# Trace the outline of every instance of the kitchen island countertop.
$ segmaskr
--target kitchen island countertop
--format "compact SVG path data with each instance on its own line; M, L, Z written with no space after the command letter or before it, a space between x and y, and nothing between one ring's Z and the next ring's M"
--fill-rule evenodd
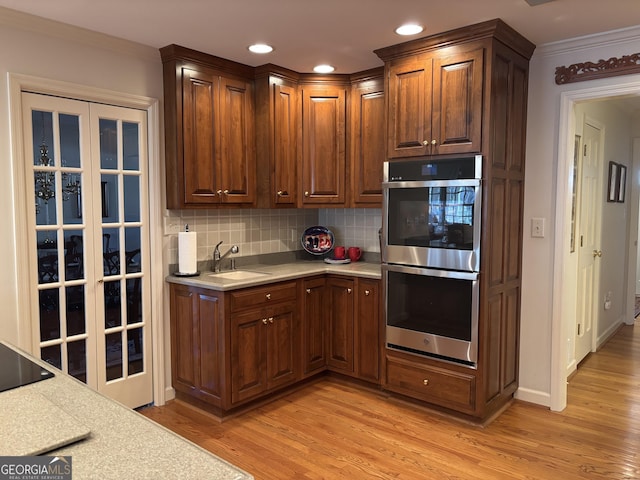
M49 456L72 456L73 480L93 479L100 480L134 478L138 480L181 479L251 480L253 476L245 472L132 410L96 392L77 380L16 348L7 345L38 364L55 373L54 377L0 393L0 410L3 404L3 395L11 393L12 398L17 394L24 394L26 400L31 395L40 395L88 428L91 432L88 438L43 454ZM2 431L3 436L15 435L19 439L21 431ZM47 428L55 427L55 418ZM29 418L24 418L24 423L29 422Z

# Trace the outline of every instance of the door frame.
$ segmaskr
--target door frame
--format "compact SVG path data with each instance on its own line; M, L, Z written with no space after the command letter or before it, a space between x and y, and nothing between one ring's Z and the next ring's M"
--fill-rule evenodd
M561 411L567 406L567 372L566 368L567 350L566 334L575 323L575 318L567 318L563 313L565 298L565 269L569 263L568 246L570 239L570 228L572 192L570 188L571 182L575 128L574 106L576 102L590 100L600 100L615 96L640 94L640 80L623 83L571 90L561 93L556 175L555 218L554 226L555 234L553 250L554 254L552 289L554 293L552 301L550 410ZM637 198L638 187L631 182L631 198ZM634 172L629 172L628 177L633 178Z
M165 309L163 294L163 271L164 267L162 247L162 185L163 185L160 136L160 105L158 99L21 74L8 73L11 151L12 157L13 192L16 254L18 258L28 258L28 244L20 239L27 238L27 207L25 189L26 182L24 165L20 160L24 155L24 140L22 128L22 107L21 92L26 91L34 93L57 96L89 102L107 104L146 111L148 116L147 131L149 164L148 169L148 181L150 225L150 250L151 326L153 397L155 405L163 405L167 397L164 362L165 356L165 322L162 313ZM27 271L19 269L17 273L17 310L19 317L27 320L20 322L18 336L21 348L33 354L33 333L30 319L34 318L35 313L31 311L29 296L29 276Z

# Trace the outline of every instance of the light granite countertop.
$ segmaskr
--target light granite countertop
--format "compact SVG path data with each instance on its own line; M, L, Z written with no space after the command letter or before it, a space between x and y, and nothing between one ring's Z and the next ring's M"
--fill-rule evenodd
M381 264L377 262L367 262L363 261L344 264L329 264L322 261L310 261L300 260L276 265L255 264L242 266L237 271L250 273L254 272L262 275L244 278L225 278L225 274L231 272L227 270L219 273L203 272L196 276L189 277L170 275L166 278L168 282L223 291L268 284L288 280L328 273L335 275L342 275L377 279L381 279Z
M73 480L94 479L99 480L118 479L154 480L161 479L193 479L248 480L254 477L132 410L92 390L82 383L39 360L19 351L28 358L55 373L55 377L0 393L0 409L3 409L3 398L8 401L18 395L24 395L25 401L32 396L42 396L65 414L72 417L91 431L88 438L43 454L50 456L72 456ZM48 430L59 425L54 417L50 422L43 422L40 434L45 436ZM22 428L12 432L2 431L3 436L15 435L18 439L23 433ZM24 418L24 424L32 419Z

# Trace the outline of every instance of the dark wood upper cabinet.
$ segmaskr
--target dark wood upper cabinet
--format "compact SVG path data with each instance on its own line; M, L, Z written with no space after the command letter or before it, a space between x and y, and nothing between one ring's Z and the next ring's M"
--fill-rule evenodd
M459 48L448 48L443 51L391 60L388 67L388 157L393 158L442 154L476 152L481 151L481 136L483 85L483 49L475 47L468 50Z
M174 45L161 48L165 97L165 134L167 209L210 207L224 204L251 205L255 202L255 128L253 68Z
M267 208L296 207L298 200L298 173L301 151L300 147L300 123L301 112L296 73L273 65L266 65L256 68L256 123L257 163L258 207Z
M355 207L375 207L380 208L382 203L382 180L383 166L386 156L385 99L383 69L379 68L352 76L351 99L351 119L349 131L350 153L350 185L351 199L350 204Z
M346 197L346 166L347 154L346 149L347 85L310 85L304 84L300 86L302 102L302 143L301 206L345 205Z

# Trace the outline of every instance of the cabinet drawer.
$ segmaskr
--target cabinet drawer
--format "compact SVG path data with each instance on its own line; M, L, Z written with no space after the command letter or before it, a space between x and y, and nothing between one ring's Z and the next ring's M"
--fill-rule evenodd
M475 404L475 377L441 368L424 365L396 357L387 356L386 369L386 389L448 408L469 412L473 411Z
M275 283L270 285L245 289L229 292L230 310L233 312L249 308L267 306L282 301L295 300L297 291L296 282L287 282L283 283Z

